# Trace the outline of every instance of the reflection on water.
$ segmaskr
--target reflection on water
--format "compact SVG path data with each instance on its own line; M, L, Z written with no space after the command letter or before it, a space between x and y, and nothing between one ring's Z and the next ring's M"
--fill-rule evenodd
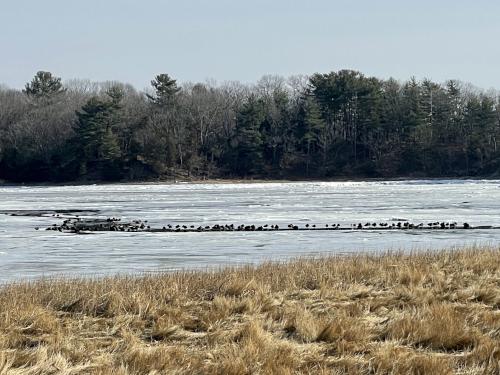
M500 225L500 181L434 181L331 182L246 184L126 184L54 187L0 187L0 210L45 210L60 209L99 210L98 214L89 212L89 216L109 216L147 220L152 227L160 227L167 224L211 225L216 224L275 224L285 226L291 223L338 224L348 225L357 222L377 222L401 219L407 219L413 222L454 221L459 223L468 222L474 225ZM0 215L0 282L44 275L93 275L220 266L307 255L395 249L418 249L447 247L466 244L497 244L500 238L500 230L464 231L385 231L355 232L349 231L173 233L97 233L85 236L33 230L38 226L43 227L59 222L60 218Z

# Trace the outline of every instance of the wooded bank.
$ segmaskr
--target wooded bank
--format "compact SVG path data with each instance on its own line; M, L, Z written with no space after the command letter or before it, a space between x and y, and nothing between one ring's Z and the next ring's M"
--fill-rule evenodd
M498 92L486 92L454 80L440 84L427 80L418 81L413 78L405 82L367 77L357 71L343 70L338 72L290 77L266 76L254 84L246 85L236 82L216 83L186 83L181 86L167 74L159 74L153 79L151 89L141 92L129 85L116 82L97 83L81 80L65 82L48 72L38 72L22 91L0 87L0 180L26 182L103 181L152 180L160 178L249 178L298 179L425 177L494 177L500 175L500 151L497 144L500 131L500 104Z

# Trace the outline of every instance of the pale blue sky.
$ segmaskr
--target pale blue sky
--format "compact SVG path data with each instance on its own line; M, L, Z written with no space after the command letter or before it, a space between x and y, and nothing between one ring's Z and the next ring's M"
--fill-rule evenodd
M308 74L349 68L382 78L406 79L413 75L419 78L427 77L441 82L454 77L484 88L500 88L500 1L492 0L357 0L305 0L301 1L285 0L182 0L177 1L139 0L3 0L0 9L0 82L19 89L39 70L48 70L64 79L83 78L94 80L117 80L131 83L139 89L146 87L155 74L166 72L181 81L202 81L208 78L253 82L265 74Z

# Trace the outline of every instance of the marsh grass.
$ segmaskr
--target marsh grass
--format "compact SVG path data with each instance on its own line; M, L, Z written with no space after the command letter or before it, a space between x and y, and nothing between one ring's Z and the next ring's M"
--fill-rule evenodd
M500 250L496 248L469 248L460 250L407 254L361 255L297 260L281 264L275 263L209 272L192 272L97 279L44 280L6 285L0 289L0 374L290 374L299 373L324 374L500 374Z

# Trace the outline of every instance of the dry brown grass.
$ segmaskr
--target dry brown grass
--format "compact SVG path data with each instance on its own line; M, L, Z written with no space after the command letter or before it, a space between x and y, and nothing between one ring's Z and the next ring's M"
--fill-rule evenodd
M119 277L96 280L49 280L3 286L0 290L0 374L296 374L500 374L500 248L470 248L436 253L368 255L297 260L286 264L270 264L211 272L191 272L135 277Z

